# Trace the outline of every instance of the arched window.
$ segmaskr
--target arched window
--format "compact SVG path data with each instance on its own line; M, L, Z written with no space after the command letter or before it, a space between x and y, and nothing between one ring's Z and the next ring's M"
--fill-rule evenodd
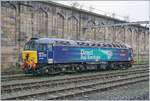
M5 45L5 46L8 45L15 45L17 41L16 28L16 10L15 10L16 8L12 5L10 3L2 2L1 13L1 26L2 34L1 43L2 41L2 46Z
M38 36L43 37L47 36L48 32L48 13L42 8L36 8L38 9L33 9L32 13L32 17L33 21L32 20L33 28L33 36Z
M127 29L126 39L126 43L132 47L132 29L130 28Z
M70 39L77 39L78 27L78 21L76 17L72 16L68 18L67 27L68 25L67 29L68 28L67 32L68 30L68 34L67 38Z
M138 52L138 45L137 47L138 43L137 40L138 36L138 32L137 29L134 28L133 31L132 35L133 45L132 47L133 49L135 55L136 53L135 57L135 61L138 57L137 58L138 54L137 56Z
M133 32L133 38L132 36L133 40L133 43L136 44L137 42L138 37L138 33L137 29L134 29Z
M63 14L57 13L56 20L57 18L57 24L56 22L57 26L57 33L58 37L63 38L64 30L64 16L61 15Z
M85 31L85 36L87 40L93 40L94 38L94 30L96 29L91 28L91 27L95 25L95 22L92 20L91 20L87 22L87 26L90 27L89 29L87 29L86 33Z
M21 38L20 36L21 39L25 39L25 41L29 40L26 38L31 38L34 33L33 28L34 30L33 26L34 28L33 14L32 8L30 7L26 7L28 6L21 5L20 8L20 34Z
M102 41L106 40L105 39L106 28L105 27L101 27L99 28L98 29L96 35L96 39Z
M123 42L124 40L124 27L117 27L116 40L118 42Z
M112 42L113 40L113 36L114 32L113 34L114 30L113 27L106 27L106 31L107 30L105 34L105 37L107 41Z

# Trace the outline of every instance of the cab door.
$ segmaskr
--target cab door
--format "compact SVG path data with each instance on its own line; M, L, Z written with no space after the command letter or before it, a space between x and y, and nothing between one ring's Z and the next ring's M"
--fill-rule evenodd
M48 63L47 62L47 58L48 56L47 51L48 47L47 49L47 44L41 43L38 45L38 59L39 63L44 64Z
M48 45L47 54L48 55L47 60L48 64L52 64L53 62L53 46L50 42Z

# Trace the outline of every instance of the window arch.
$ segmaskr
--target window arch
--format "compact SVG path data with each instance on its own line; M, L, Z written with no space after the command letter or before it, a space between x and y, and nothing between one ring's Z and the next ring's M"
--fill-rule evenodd
M17 40L16 27L16 7L12 4L8 2L2 2L3 7L2 5L1 10L2 8L1 13L2 13L1 16L1 20L2 24L1 22L2 32L2 47L4 43L4 45L15 45L17 44Z
M76 17L72 16L68 18L68 23L67 21L68 29L68 34L67 38L70 39L77 39L78 25L78 21Z
M138 35L137 37L138 32L137 29L133 29L133 37L132 37L134 42L136 43L137 41Z
M117 27L117 30L116 37L117 35L116 40L118 42L123 42L124 38L124 34L123 36L124 32L124 27Z
M92 28L88 29L87 30L85 33L85 36L87 40L91 40L94 39L94 29ZM96 23L92 20L91 20L87 22L87 25L88 27L96 25L94 24Z
M90 26L95 25L95 22L92 20L91 20L87 22L87 26Z
M130 45L131 47L132 45L132 29L130 28L127 29L126 39L126 43Z
M138 49L137 44L137 39L138 35L137 37L138 32L137 29L134 28L132 32L132 38L133 42L132 40L133 44L132 42L133 46L132 46L135 53L136 55L137 51L137 47Z
M62 38L64 33L64 17L61 13L57 13L55 19L54 29L56 33L54 34L58 34L56 36L60 38Z
M46 23L47 20L45 12L41 9L43 8L39 8L36 10L34 10L33 17L33 27L34 25L33 30L33 36L37 36L36 35L44 37L45 35L46 37L47 31L46 27L48 27L46 25L47 21Z

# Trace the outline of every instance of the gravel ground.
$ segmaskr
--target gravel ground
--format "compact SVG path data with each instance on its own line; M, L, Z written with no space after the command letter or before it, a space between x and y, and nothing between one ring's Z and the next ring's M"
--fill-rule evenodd
M91 94L87 94L80 97L69 98L71 99L69 100L149 100L149 81L143 81L145 82L135 83L137 84L132 84L125 86L120 87L113 89L108 90L106 91L96 92Z

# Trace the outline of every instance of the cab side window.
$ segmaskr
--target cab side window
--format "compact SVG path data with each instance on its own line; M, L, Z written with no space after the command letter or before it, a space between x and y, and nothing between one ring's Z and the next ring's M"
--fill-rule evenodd
M45 44L39 44L39 51L46 51L47 49L47 45Z
M37 48L36 44L34 43L36 42L32 42L30 45L30 49L32 50L36 50Z
M34 41L30 41L26 43L24 47L24 50L37 50L37 45Z
M48 44L48 50L51 51L52 51L52 44Z

